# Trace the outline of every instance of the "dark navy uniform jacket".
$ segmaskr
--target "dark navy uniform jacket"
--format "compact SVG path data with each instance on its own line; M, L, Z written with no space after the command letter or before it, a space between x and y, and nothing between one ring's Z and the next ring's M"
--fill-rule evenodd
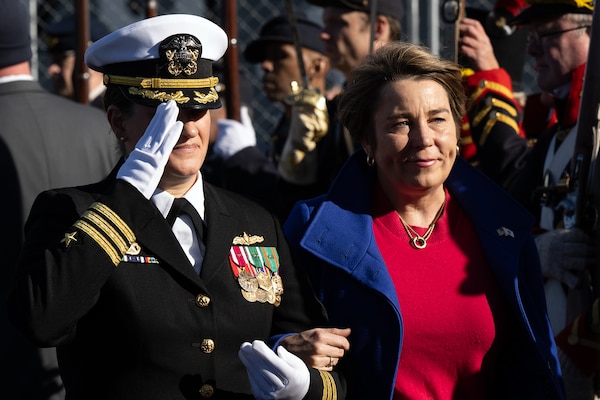
M205 183L206 251L200 275L195 272L161 213L130 184L114 178L118 166L109 178L99 183L87 186L46 191L37 198L27 223L25 248L19 265L20 275L11 295L9 310L13 323L39 346L57 346L61 371L69 399L235 399L252 398L246 371L237 354L242 342L257 339L267 340L275 335L298 331L327 324L322 306L313 294L305 274L293 264L279 224L261 207L239 196ZM280 305L248 301L243 297L228 260L233 239L245 235L261 235L265 240L258 245L277 248L284 290ZM333 383L332 375L312 370L309 398L322 398L324 383ZM126 252L134 242L140 247L136 257L126 257ZM336 399L329 387L324 398Z

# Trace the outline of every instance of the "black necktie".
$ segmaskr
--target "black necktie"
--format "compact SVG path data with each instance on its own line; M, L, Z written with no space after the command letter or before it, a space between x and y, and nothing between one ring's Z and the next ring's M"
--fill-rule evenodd
M191 204L188 200L182 197L183 198L175 198L171 208L166 218L166 219L170 226L173 226L175 220L179 215L183 214L187 214L191 218L197 233L199 241L203 242L204 240L205 227L203 222L200 216L196 210Z

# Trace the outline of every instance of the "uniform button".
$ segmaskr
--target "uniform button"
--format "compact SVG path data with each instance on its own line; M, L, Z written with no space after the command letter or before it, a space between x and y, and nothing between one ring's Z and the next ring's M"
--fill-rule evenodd
M214 395L215 391L214 387L212 385L208 384L204 384L199 390L199 392L202 398L210 398Z
M202 307L207 307L209 304L211 300L208 296L203 294L199 294L196 298L196 302L197 306Z
M214 351L215 345L214 341L211 339L203 339L202 343L201 343L200 347L203 352L207 354L211 353Z

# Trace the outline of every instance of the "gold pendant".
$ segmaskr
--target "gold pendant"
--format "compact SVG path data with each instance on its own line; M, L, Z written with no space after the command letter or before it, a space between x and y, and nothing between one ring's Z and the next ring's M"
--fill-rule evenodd
M426 240L422 237L418 236L414 236L416 237L412 237L410 242L412 246L416 249L423 249L425 248L427 244Z

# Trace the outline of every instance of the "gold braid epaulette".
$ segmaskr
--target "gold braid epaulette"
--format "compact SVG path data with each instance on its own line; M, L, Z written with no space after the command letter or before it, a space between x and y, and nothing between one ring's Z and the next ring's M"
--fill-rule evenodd
M319 370L319 372L323 382L323 391L322 400L337 400L338 396L337 393L337 389L335 381L333 377L330 372Z
M85 233L95 241L109 257L115 266L119 264L123 256L129 248L136 240L134 233L124 221L112 210L104 204L99 202L94 202L90 207L73 226Z

